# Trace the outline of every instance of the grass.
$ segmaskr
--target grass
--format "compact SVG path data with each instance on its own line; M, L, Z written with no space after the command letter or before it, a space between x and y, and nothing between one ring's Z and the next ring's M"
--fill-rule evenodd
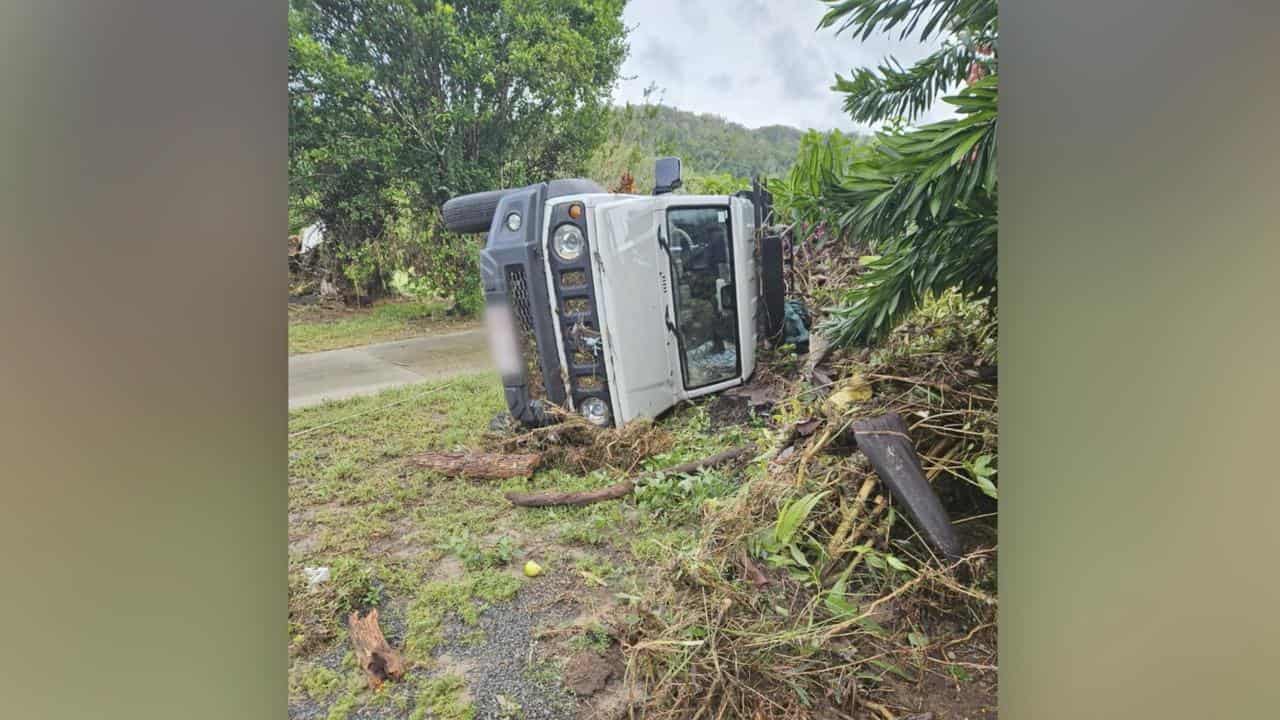
M436 331L470 325L470 321L447 318L448 302L436 300L383 300L367 308L351 308L314 305L289 305L288 347L290 355L365 345L414 337Z
M694 481L691 492L671 491L646 509L631 499L574 508L514 509L501 495L506 490L587 489L617 482L622 472L604 469L583 473L549 467L528 478L485 483L446 478L407 465L406 458L418 452L482 447L490 419L504 407L500 382L495 374L480 374L292 411L289 417L289 607L291 703L308 703L335 720L385 706L387 716L468 718L473 712L464 676L443 674L435 659L448 623L460 623L467 638L483 641L471 628L489 607L511 601L527 584L542 582L519 574L524 561L534 559L544 567L544 575L570 577L584 593L639 595L644 587L669 580L664 573L675 554L694 547L699 505L721 493L725 478L713 475ZM387 638L403 651L410 666L406 679L371 693L351 656L345 629L346 613L377 606ZM703 409L689 406L662 423L673 439L669 450L646 460L641 467L655 469L710 455L759 434L755 429L713 433ZM600 626L584 626L567 649L606 648L610 639ZM331 581L310 587L302 570L307 567L330 567ZM534 658L538 669L558 667L546 658Z
M646 685L656 717L681 715L689 702L712 701L727 715L801 711L832 686L831 703L904 704L924 682L938 699L960 692L972 708L990 705L990 676L995 600L994 548L970 554L966 581L928 555L871 479L865 459L832 445L848 413L877 413L890 408L916 419L913 434L930 473L938 473L976 519L993 514L994 494L975 487L979 457L995 457L996 407L982 398L995 390L960 385L975 345L981 351L983 317L944 312L905 333L865 363L850 359L839 373L875 379L871 404L837 412L813 394L798 394L775 407L772 423L713 429L705 404L678 408L640 438L655 453L639 462L635 472L659 470L746 443L769 449L800 419L824 418L785 463L759 458L740 471L713 469L689 477L649 473L631 498L579 507L514 508L501 496L506 490L587 490L614 483L633 462L622 435L592 434L589 449L606 452L612 465L593 470L581 455L563 452L532 477L482 483L446 478L407 465L406 457L427 450L491 449L487 423L504 405L494 374L473 375L295 411L290 414L290 703L307 703L306 714L330 717L473 717L467 670L438 663L447 629L459 644L488 642L478 620L549 576L574 583L573 597L611 598L557 631L552 651L531 656L523 674L530 682L555 683L564 657L580 651L604 653L621 639L630 677ZM403 651L410 667L406 679L370 693L350 654L343 621L348 611L378 606L390 642ZM309 588L303 568L330 567L332 581ZM530 558L544 566L544 576L524 578L519 569ZM755 587L750 565L768 575L765 587ZM516 718L521 710L508 702L497 712ZM554 430L564 444L569 425ZM985 534L994 546L994 519ZM951 387L943 398L929 387Z

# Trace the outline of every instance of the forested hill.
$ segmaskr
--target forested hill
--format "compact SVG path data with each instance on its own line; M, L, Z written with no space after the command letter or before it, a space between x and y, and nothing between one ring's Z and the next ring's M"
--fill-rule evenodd
M663 105L614 108L618 134L639 145L646 154L681 156L687 171L710 174L728 173L736 177L748 177L759 174L776 177L786 172L795 160L803 131L793 127L778 125L750 129L715 115L690 112Z

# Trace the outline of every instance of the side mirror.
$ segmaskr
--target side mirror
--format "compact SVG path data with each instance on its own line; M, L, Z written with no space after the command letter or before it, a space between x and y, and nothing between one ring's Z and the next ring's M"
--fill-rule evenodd
M657 159L655 163L655 186L652 194L657 195L669 193L682 186L681 171L681 160L677 157L663 157Z

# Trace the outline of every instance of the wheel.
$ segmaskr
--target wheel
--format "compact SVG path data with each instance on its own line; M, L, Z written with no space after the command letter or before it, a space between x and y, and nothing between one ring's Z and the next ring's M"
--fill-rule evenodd
M493 217L502 198L515 189L502 189L458 196L447 201L442 208L442 216L446 229L451 232L464 234L489 232ZM591 180L576 178L549 181L546 195L551 198L574 194L597 193L607 192L600 186Z
M450 199L442 206L442 215L445 226L450 232L466 234L488 232L495 212L502 198L513 190L504 189L468 194Z

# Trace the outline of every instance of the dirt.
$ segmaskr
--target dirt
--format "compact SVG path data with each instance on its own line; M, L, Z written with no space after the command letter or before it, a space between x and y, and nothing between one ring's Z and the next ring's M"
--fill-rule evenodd
M411 517L403 517L391 523L390 527L382 536L371 540L367 551L370 556L393 560L410 560L431 552L432 548L429 543L424 543L418 536L417 522ZM437 574L440 566L458 562L455 559L446 557L437 563ZM456 579L461 573L461 565L458 563L458 574L444 579Z
M709 429L713 432L729 427L747 424L753 418L748 398L722 394L709 403L707 407L709 418Z
M998 705L997 648L997 630L993 627L986 627L967 637L960 619L944 615L930 618L914 617L911 621L930 637L959 637L955 640L943 640L930 644L913 662L901 661L899 666L914 666L913 673L919 677L914 683L888 673L879 683L878 691L872 694L875 700L893 709L899 718L932 716L933 720L992 720L997 717ZM960 674L958 678L949 668Z
M785 387L776 377L763 372L758 372L746 384L723 392L709 402L707 409L710 419L710 429L714 431L728 427L744 425L759 417L767 417L772 411L774 406L785 393Z
M564 685L577 696L590 696L604 689L611 678L617 673L616 660L613 662L592 650L582 650L573 655L564 666Z

